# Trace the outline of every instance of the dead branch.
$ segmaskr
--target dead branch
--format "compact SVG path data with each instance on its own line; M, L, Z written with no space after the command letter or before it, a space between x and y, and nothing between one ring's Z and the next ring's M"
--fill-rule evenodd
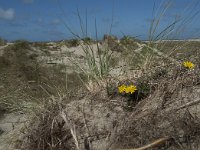
M196 105L200 103L200 100L196 100L196 101L189 102L177 108L176 109L177 112L178 110L186 108L191 106Z
M165 138L161 138L151 143L146 145L139 148L127 149L117 149L120 150L144 150L158 146L165 143L166 142L170 139L172 138L166 137Z

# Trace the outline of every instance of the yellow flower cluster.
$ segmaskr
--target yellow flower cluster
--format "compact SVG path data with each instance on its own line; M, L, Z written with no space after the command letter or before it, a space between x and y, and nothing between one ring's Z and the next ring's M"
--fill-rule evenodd
M183 65L185 68L192 69L196 66L191 62L189 61L185 61L184 63L183 61Z
M128 94L128 93L132 94L137 90L136 86L132 85L129 86L123 85L119 86L118 89L119 93L124 93L124 92Z

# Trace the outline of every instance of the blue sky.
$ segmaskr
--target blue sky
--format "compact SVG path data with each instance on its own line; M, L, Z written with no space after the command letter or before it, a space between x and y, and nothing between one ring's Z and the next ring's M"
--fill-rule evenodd
M87 16L88 36L95 37L95 17L96 19L99 39L105 34L110 32L109 31L112 20L112 11L113 13L113 25L111 34L121 37L124 35L137 36L141 39L147 39L150 23L152 19L152 14L155 3L156 12L160 12L157 10L164 0L0 0L0 37L9 40L13 40L22 39L32 41L49 41L60 40L69 38L73 38L73 36L67 29L64 24L64 22L77 34L81 35L80 25L77 13L77 9L78 9L83 20L85 23L85 15L87 9ZM197 0L171 0L172 4L165 16L161 21L159 28L161 30L171 23L177 15L186 18L200 9L200 7ZM184 25L185 27L183 34L178 38L200 38L196 31L200 30L200 15L198 14L193 20Z

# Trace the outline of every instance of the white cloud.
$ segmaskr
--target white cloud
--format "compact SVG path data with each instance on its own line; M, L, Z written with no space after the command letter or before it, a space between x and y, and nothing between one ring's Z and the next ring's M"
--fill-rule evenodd
M29 4L34 2L34 0L22 0L22 2Z
M5 10L1 8L0 9L0 19L11 20L14 18L15 13L14 9L10 8L10 9Z

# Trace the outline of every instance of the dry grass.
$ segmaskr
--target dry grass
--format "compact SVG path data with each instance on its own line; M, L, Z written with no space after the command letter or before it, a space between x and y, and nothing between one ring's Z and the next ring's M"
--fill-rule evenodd
M136 103L131 110L125 109L127 98L117 94L110 97L106 96L105 82L102 81L102 84L97 85L93 85L93 92L87 92L82 95L78 94L74 97L63 98L68 100L63 104L63 99L59 98L54 98L44 105L42 112L38 112L36 119L34 119L35 124L30 124L27 139L23 141L25 145L24 149L77 149L95 149L99 150L108 149L124 149L139 148L151 143L154 147L154 149L167 149L171 150L184 149L198 149L200 145L199 144L200 131L199 127L200 123L199 116L200 118L199 112L200 102L198 98L200 79L198 75L200 71L197 69L193 71L186 70L180 67L168 66L166 73L162 74L157 73L157 71L151 73L149 77L143 77L150 80L151 87L154 89L147 97L145 97Z
M132 148L141 147L158 139L166 137L172 138L164 144L155 148L156 149L199 149L199 112L198 110L200 102L197 95L198 95L194 89L199 89L199 82L198 71L195 73L181 71L179 69L175 69L172 76L170 75L166 78L159 80L156 90L152 95L145 99L140 102L135 110L122 124L122 129L119 133L118 141L116 140L117 145L116 148ZM196 101L193 99L196 95Z
M27 78L20 68L23 65L32 65L38 62L34 59L30 59L26 50L30 48L26 44L22 44L20 49L22 54L15 47L9 48L3 57L4 58L1 69L6 73L10 71L13 75L5 77L11 79L16 74L16 70L12 70L17 67L17 72L23 75L20 81L14 80L6 86L11 87L14 82L16 86L12 86L15 88L9 90L13 95L8 92L6 96L1 97L1 102L9 102L3 107L12 110L30 109L28 101L34 102L28 96L32 95L37 105L31 104L34 116L31 120L25 131L25 135L23 139L19 141L17 147L23 149L54 150L61 149L84 149L89 150L120 149L145 148L147 144L153 145L157 149L198 149L199 147L199 114L199 107L200 102L198 98L200 86L199 69L199 64L195 61L195 70L188 70L182 67L169 62L169 60L163 60L163 64L159 66L154 63L154 69L149 70L144 74L140 74L140 78L133 77L129 79L123 75L122 79L110 77L104 78L95 82L90 80L84 87L77 87L82 83L78 81L78 76L71 74L68 75L68 85L75 93L68 95L65 86L65 73L57 72L64 67L50 68L45 70L49 76L42 74L39 78L39 84L33 86L36 90L35 95L27 89L21 88L28 85L24 81L28 81L36 78ZM117 93L117 86L121 83L137 83L138 91L133 97L123 97ZM29 60L27 64L23 64L25 60ZM70 82L70 80L76 80L76 83ZM2 83L9 80L1 80ZM157 145L157 141L162 143ZM20 57L19 61L16 55ZM18 92L16 89L22 89ZM27 95L23 97L22 93ZM59 84L62 87L58 88Z
M71 47L80 45L85 54L86 67L75 61L70 61L75 64L75 68L79 68L78 73L83 73L82 79L83 86L71 88L76 84L80 86L81 82L77 82L78 78L74 74L56 73L56 69L45 70L48 75L42 74L35 57L29 55L27 51L30 48L28 43L23 41L18 42L12 47L13 51L8 50L5 58L0 61L4 69L9 66L12 69L17 66L17 72L22 73L23 79L27 81L34 80L37 84L34 90L38 90L33 97L38 101L41 97L36 98L37 95L42 95L39 91L46 94L33 112L33 117L26 128L24 137L17 146L22 149L27 150L61 150L65 149L70 150L97 150L132 149L140 150L151 149L166 149L170 150L185 149L195 150L200 148L199 142L200 136L200 103L199 96L200 92L199 63L198 58L191 54L183 52L187 57L179 58L175 57L179 44L183 47L186 43L169 43L165 41L176 27L179 20L176 20L164 28L161 32L157 32L158 27L166 11L170 8L170 3L163 3L164 8L159 11L154 17L150 27L149 40L147 43L142 43L126 37L119 42L117 38L108 35L104 37L105 50L101 48L99 43L95 43L98 51L94 51L90 44L92 40L87 38L87 33L85 34L81 16L78 11L79 23L85 39L80 37L71 31L69 27L65 24L68 30L77 38L63 43ZM139 68L140 73L139 78L135 77L128 79L125 76L124 79L109 77L110 62L112 55L111 51L117 53L122 52L132 68ZM135 83L138 89L132 96L123 96L117 93L117 86L122 83ZM179 65L185 59L189 59L195 63L195 70L188 70ZM16 108L12 101L8 101L8 107L11 103L12 108ZM95 19L96 39L97 39L97 27ZM70 79L76 80L76 83L70 83ZM195 56L199 56L196 48L195 51ZM44 48L47 45L39 45ZM169 52L166 52L168 49L173 49ZM74 91L70 96L68 93ZM81 39L84 43L79 43ZM20 102L18 106L23 106ZM25 64L28 60L29 64ZM84 77L86 81L90 82L84 82ZM57 87L61 85L61 89ZM192 43L196 46L197 43Z
M64 93L65 89L65 74L61 72L61 67L45 67L40 64L37 59L37 55L34 55L30 43L26 42L19 41L5 48L3 54L0 58L1 74L0 82L2 86L0 92L1 96L0 101L1 106L9 112L12 111L21 111L28 110L35 107L36 104L40 103L41 99L50 95L48 94L55 95L58 93L57 90Z
M65 124L64 120L61 119L59 115L61 113L60 111L62 106L60 102L59 102L53 98L49 98L51 99L46 100L42 108L35 112L35 117L33 118L31 123L32 125L28 127L26 132L28 133L25 137L23 142L22 143L22 149L26 149L33 150L37 149L38 150L51 150L64 149L68 150L75 149L75 145L72 136L70 132L70 129L66 128L65 129Z

